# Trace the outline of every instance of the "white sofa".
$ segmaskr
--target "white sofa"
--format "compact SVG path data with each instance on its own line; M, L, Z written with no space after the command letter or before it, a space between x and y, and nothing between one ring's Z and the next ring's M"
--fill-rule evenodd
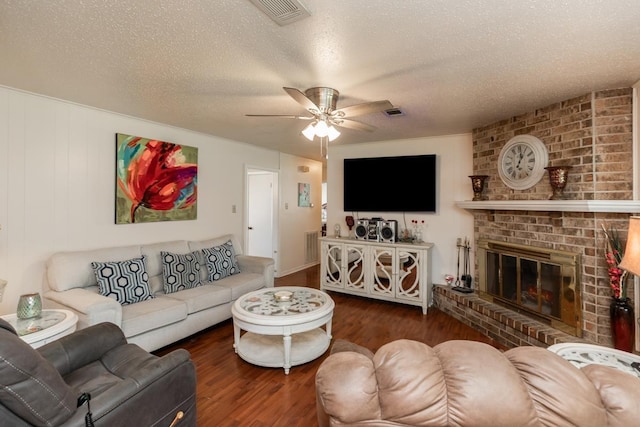
M47 271L43 294L45 308L55 308L71 310L78 315L78 329L106 321L116 324L123 330L128 342L137 344L148 351L153 351L230 318L232 304L240 296L248 292L274 285L274 259L243 255L238 241L232 234L219 237L201 241L177 241L72 252L62 252L52 255L47 262ZM212 282L206 282L206 266L200 269L203 285L169 294L164 294L161 256L160 251L184 254L223 244L230 240L233 245L241 272ZM97 282L91 262L123 261L145 255L146 268L149 278L149 286L154 298L132 304L122 305L114 299L99 294Z

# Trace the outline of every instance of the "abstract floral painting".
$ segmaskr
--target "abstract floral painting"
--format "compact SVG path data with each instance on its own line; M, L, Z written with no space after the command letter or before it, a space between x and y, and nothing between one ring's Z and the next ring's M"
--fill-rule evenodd
M197 218L197 167L198 148L118 133L116 137L116 220L116 224L125 224L164 221L192 220Z

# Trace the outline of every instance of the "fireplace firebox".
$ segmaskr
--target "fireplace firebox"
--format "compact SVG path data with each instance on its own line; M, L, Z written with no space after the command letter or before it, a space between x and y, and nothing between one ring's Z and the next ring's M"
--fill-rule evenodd
M574 336L582 337L582 324L579 275L580 269L580 254L490 240L479 240L477 250L479 273L479 293L481 297L537 319Z

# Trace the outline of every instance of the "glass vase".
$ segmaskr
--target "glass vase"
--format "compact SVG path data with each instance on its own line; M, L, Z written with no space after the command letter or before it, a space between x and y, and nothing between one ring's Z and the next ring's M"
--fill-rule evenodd
M614 298L614 300L611 304L610 308L611 324L611 330L613 345L615 349L629 352L633 351L635 335L635 319L633 307L629 304L629 298Z
M41 298L38 292L31 294L20 295L17 309L17 319L28 319L40 316L42 309L42 305Z

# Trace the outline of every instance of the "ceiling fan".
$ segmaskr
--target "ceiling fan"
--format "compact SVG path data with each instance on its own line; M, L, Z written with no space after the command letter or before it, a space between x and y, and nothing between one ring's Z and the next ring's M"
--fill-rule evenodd
M286 115L248 114L245 116L256 117L275 117L314 121L301 131L309 140L313 140L314 136L325 137L332 141L341 134L335 127L340 127L365 131L374 131L376 127L354 120L350 118L372 113L379 112L393 108L392 104L387 100L377 101L358 104L338 109L336 107L340 92L332 88L324 87L315 87L307 89L304 93L297 88L283 87L287 94L307 110L312 116Z

